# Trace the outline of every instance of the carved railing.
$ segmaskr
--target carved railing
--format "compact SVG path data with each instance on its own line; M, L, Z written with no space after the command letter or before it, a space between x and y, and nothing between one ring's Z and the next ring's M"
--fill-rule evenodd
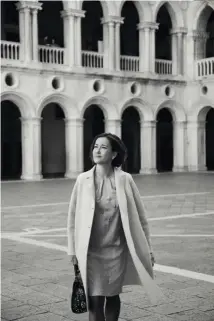
M63 48L54 47L50 46L43 46L39 45L38 47L39 51L39 61L43 63L53 64L57 64L61 65L64 64L65 49Z
M196 61L196 78L207 77L214 76L214 57L209 58L203 59Z
M155 71L157 74L166 75L171 75L172 73L172 61L169 60L157 59L155 61Z
M1 41L1 57L2 59L19 60L20 58L20 43L16 42L5 41Z
M125 56L125 55L120 57L120 69L126 71L135 72L139 72L139 57L129 56Z
M96 68L98 69L103 68L103 54L95 52L89 51L82 51L82 65L83 67L92 68Z

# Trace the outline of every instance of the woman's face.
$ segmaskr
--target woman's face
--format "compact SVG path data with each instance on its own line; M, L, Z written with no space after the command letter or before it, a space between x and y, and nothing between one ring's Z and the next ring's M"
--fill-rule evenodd
M93 152L93 160L95 164L111 164L113 158L115 158L117 153L112 151L112 149L110 141L105 137L101 137L97 139L94 145Z

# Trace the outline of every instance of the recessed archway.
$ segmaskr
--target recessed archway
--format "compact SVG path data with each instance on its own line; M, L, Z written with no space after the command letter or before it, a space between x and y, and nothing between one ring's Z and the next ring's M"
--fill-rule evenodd
M41 118L42 116L41 134L42 140L41 138L42 144L41 148L42 150L42 173L43 177L47 178L60 177L64 177L66 169L65 141L65 124L64 120L65 116L62 108L58 104L54 103L49 103L51 104L46 105L42 111Z
M159 27L156 33L155 41L156 55L155 53L156 59L172 60L172 48L170 31L172 27L172 23L170 15L167 8L166 4L163 4L159 10L157 16L157 18L156 22L159 23Z
M211 109L207 112L206 119L206 129L205 127L206 133L206 164L207 170L214 170L214 147L213 149L214 141L214 108L209 108Z
M125 144L127 148L128 153L128 157L125 166L124 164L124 169L130 173L139 173L141 168L141 151L140 130L140 116L136 108L131 106L127 108L126 108L122 115L122 139Z
M6 100L1 102L1 175L2 179L20 179L22 171L22 149L21 128L21 119L20 121L21 114L19 109L12 101Z
M124 19L124 24L121 25L120 30L120 49L121 55L134 56L139 56L139 34L137 26L139 22L139 14L135 5L134 2L130 1L126 1L123 5L121 12L121 17L125 18Z
M104 48L102 47L104 46L103 39L103 27L101 21L102 16L103 18L103 13L102 6L100 2L101 1L84 1L82 5L82 10L86 11L85 12L85 18L82 18L82 22L81 20L82 26L82 50L91 51L93 51L103 53Z
M158 112L156 122L157 120L156 135L156 167L158 172L161 172L172 171L173 165L173 118L171 113L168 108L163 108Z
M19 35L19 13L16 7L17 1L1 1L1 40L16 42L20 42Z
M61 1L43 1L42 5L42 9L38 14L38 37L39 37L38 41L40 45L50 46L57 47L64 47L64 41L63 20L60 15L60 13L63 9L63 2Z
M83 116L84 120L84 131L83 135L84 143L84 171L88 170L93 166L92 162L90 158L90 147L92 143L95 136L104 132L105 132L104 116L103 112L99 106L95 105L90 105L85 111Z

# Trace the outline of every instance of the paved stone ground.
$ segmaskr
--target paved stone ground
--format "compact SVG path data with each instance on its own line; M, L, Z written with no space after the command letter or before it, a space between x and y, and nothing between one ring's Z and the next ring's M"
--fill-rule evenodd
M199 174L163 174L151 176L134 176L148 212L154 250L156 257L155 273L157 282L165 295L165 300L157 305L152 305L148 299L143 289L139 287L125 287L122 296L121 321L127 320L142 321L214 321L214 182L214 173L201 173ZM66 246L66 225L68 202L73 184L73 180L48 180L35 183L11 182L2 184L2 263L1 267L2 277L2 316L1 320L44 321L88 320L88 315L75 315L70 312L68 300L73 279L73 272L65 254Z

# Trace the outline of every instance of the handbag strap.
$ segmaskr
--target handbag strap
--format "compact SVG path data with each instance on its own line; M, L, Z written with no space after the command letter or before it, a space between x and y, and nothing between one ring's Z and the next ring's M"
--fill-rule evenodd
M80 274L80 270L79 269L78 264L74 264L74 268L75 276L76 277Z

